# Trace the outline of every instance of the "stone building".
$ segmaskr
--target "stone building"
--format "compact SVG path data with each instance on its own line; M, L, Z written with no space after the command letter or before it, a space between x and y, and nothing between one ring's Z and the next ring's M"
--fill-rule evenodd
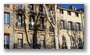
M45 11L43 4L4 4L4 48L7 49L54 49L56 48L55 44L54 29L50 23L47 18L47 15ZM82 30L82 18L81 16L82 12L77 11L74 9L67 9L65 8L57 7L56 13L58 18L58 33L57 31L58 35L58 43L59 49L81 49L83 48L84 40L84 36L83 34L84 30ZM55 16L55 12L54 5L56 4L46 4L46 6L49 13L50 11L51 9L52 11L52 15ZM48 15L50 16L49 14Z

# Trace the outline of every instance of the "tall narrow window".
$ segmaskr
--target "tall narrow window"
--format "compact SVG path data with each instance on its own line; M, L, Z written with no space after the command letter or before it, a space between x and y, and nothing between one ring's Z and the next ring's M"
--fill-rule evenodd
M71 11L67 11L67 14L70 15L71 15Z
M22 15L18 15L18 26L20 26L21 28L22 24Z
M73 37L70 37L71 44L71 48L73 48L75 44L75 41Z
M52 48L56 49L55 48L55 38L52 36L53 37L52 42Z
M60 9L60 14L63 14L64 13L62 9Z
M68 27L70 31L72 28L72 22L68 22Z
M42 12L43 12L43 6L41 5L39 5L39 11Z
M40 36L41 40L41 49L43 49L44 48L45 40L44 38L46 37L43 35Z
M30 24L31 28L34 28L34 16L30 16Z
M43 28L44 24L44 18L42 17L40 17L40 28L43 29L44 27Z
M18 48L22 48L23 46L23 41L22 34L18 34Z
M32 4L30 4L30 10L34 10L34 5Z
M30 35L30 47L33 48L33 35Z
M80 31L80 23L77 23L76 26L76 30L79 31Z
M77 13L74 14L78 17L80 15Z
M10 22L10 14L8 13L4 13L4 22L5 24L9 24Z
M10 43L9 44L10 40L9 42L10 37L9 39L9 34L4 34L4 47L5 49L9 49L9 45Z
M78 41L78 47L79 49L83 49L83 45L82 40L79 36Z
M61 28L64 29L64 21L61 21Z
M21 9L22 9L22 4L18 4L18 8Z
M64 36L62 38L62 49L67 49L66 40Z
M8 4L4 4L4 8L5 7L9 8L11 6Z

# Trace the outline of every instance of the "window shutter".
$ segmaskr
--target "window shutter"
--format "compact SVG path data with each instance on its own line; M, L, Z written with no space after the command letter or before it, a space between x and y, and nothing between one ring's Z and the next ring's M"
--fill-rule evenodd
M67 21L64 21L64 28L67 29Z
M11 12L10 15L10 24L13 25L14 23L14 13Z
M13 49L14 47L14 34L10 34L10 49Z
M82 23L80 23L80 31L82 31Z
M74 21L72 26L73 30L75 30L75 23Z
M75 32L77 29L77 23L75 21Z
M67 22L67 28L69 31L69 24L67 20L66 24Z

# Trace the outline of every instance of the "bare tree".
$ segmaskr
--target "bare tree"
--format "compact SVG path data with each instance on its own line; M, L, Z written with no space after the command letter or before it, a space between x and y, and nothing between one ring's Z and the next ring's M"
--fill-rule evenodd
M55 3L54 6L55 16L53 16L52 11L51 9L48 13L48 11L46 5L47 4L43 4L44 8L46 13L47 19L54 29L54 33L55 43L56 49L59 49L58 38L57 29L58 31L57 22L57 5ZM50 16L49 17L49 15L50 15Z

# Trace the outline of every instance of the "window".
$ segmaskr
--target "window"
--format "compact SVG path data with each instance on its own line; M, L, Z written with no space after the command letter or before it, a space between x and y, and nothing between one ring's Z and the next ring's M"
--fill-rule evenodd
M79 49L83 49L83 45L82 40L79 36L78 41L78 47Z
M34 27L34 16L30 16L30 25L33 29Z
M39 5L39 11L42 12L43 12L43 6L41 5Z
M54 32L54 29L52 25L51 25L49 29L50 29L51 32Z
M22 4L18 4L18 8L21 9L22 9Z
M40 17L40 28L43 29L44 27L44 18L42 17Z
M72 30L72 22L68 22L68 29L71 30Z
M52 48L55 48L55 38L52 36L53 37L52 42Z
M30 4L30 10L34 10L34 5L32 4Z
M71 15L71 12L69 11L66 12L68 13L66 14Z
M5 32L4 37L4 47L5 49L9 49L9 43L10 45L9 41L10 37L9 39L9 34L6 34Z
M76 26L76 30L79 31L80 31L80 23L77 23Z
M73 37L70 37L71 45L71 47L74 47L75 41Z
M77 13L74 14L78 17L80 15Z
M60 9L60 14L63 14L64 13L62 9Z
M22 24L22 15L18 15L18 26L20 26L21 28Z
M67 49L66 40L64 36L62 38L62 49Z
M8 4L4 4L4 8L5 7L9 8L11 6Z
M41 40L41 49L45 48L44 47L45 41L44 37L45 39L44 35L42 35L40 36Z
M64 29L64 21L61 21L61 28Z
M23 46L23 41L22 34L18 34L18 48L22 48Z
M9 24L10 22L10 14L8 13L4 13L4 22L5 24Z
M30 47L33 48L33 35L30 35Z

